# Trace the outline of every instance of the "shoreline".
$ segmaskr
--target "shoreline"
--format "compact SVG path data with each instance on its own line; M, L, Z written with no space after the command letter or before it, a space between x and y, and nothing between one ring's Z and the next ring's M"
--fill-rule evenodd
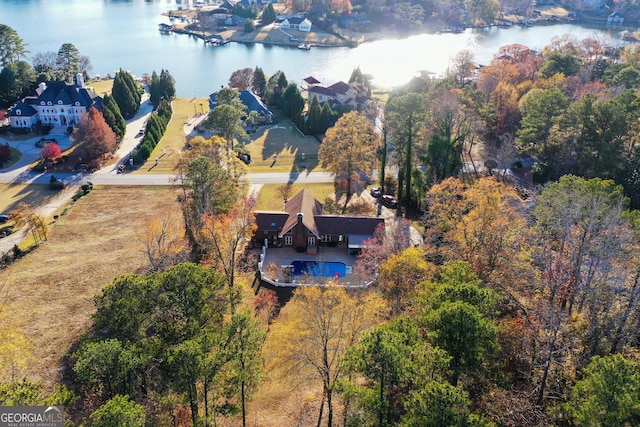
M272 24L258 28L247 34L240 27L218 31L208 27L202 30L193 30L186 28L195 20L197 10L191 9L173 10L162 14L172 19L180 19L180 23L171 25L173 33L192 35L207 42L207 38L214 36L223 38L224 43L235 42L248 45L255 44L262 44L266 46L297 47L303 44L308 46L325 48L346 47L354 48L364 43L389 38L404 38L419 34L434 34L450 32L461 32L468 29L497 28L508 28L514 26L540 26L564 23L579 25L603 25L621 31L636 28L629 24L607 24L607 17L582 14L579 17L560 6L543 6L536 9L538 15L534 18L528 18L516 15L508 15L490 25L471 27L460 27L440 25L436 23L428 23L418 30L414 31L394 31L389 29L368 33L352 33L345 29L346 34L338 34L321 31L304 32L290 29L285 30Z

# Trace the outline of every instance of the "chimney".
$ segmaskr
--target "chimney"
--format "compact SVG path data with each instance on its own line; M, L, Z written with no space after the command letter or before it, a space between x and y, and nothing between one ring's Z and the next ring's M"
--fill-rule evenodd
M77 73L76 78L76 82L77 86L82 87L84 87L84 80L82 74L83 73Z
M303 213L297 213L297 220L298 224L301 224L303 219Z
M41 82L40 84L39 82L39 94L41 94L46 90L47 86L45 82Z

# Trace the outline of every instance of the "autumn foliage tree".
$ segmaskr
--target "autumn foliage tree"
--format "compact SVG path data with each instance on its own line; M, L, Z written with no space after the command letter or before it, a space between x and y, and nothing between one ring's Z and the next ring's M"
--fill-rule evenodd
M348 347L356 344L363 333L378 323L385 308L384 302L373 293L350 293L343 288L329 285L325 287L303 287L297 288L293 298L271 327L271 331L266 345L267 365L268 370L285 376L295 372L297 377L312 379L321 383L323 391L318 418L318 426L323 418L325 405L327 409L327 425L334 425L334 393L339 381L344 374L343 359Z
M322 165L337 176L345 174L347 182L347 200L351 197L352 181L359 178L358 172L371 173L375 160L376 135L371 124L365 116L355 112L350 112L343 115L332 128L328 129L318 152L318 158Z
M40 153L40 157L44 159L49 159L51 160L59 158L61 155L61 151L59 146L55 142L51 142L47 144L46 144Z
M83 151L88 159L98 161L103 156L114 151L116 147L117 141L116 135L106 122L101 113L96 108L91 108L88 113L84 114L81 119L78 127L74 133L74 138L76 142L80 144Z

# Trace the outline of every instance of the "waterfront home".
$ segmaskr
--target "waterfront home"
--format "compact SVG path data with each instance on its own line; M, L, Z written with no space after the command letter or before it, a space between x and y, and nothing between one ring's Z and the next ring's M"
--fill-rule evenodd
M266 106L258 96L249 90L241 90L239 93L239 97L242 103L246 106L249 113L253 112L257 113L257 117L253 120L255 125L261 125L272 124L275 120L275 116ZM209 104L210 110L214 110L218 105L216 93L212 93L209 97Z
M276 20L276 24L279 24L282 29L288 29L297 30L305 32L311 32L312 23L306 18L299 16L290 16L288 17L282 17Z
M76 77L76 83L70 83L62 81L58 81L47 83L43 82L38 85L35 96L26 97L10 108L9 119L12 127L30 129L39 124L54 126L69 126L78 124L83 114L93 107L102 111L102 98L95 93L92 88L85 86L83 76L79 73Z
M301 88L304 94L305 93L310 104L315 96L320 104L327 102L333 107L337 104L347 105L357 111L364 112L370 100L367 89L363 84L357 83L346 83L342 81L337 82L329 86L324 86L316 79L311 76L302 80L307 84Z

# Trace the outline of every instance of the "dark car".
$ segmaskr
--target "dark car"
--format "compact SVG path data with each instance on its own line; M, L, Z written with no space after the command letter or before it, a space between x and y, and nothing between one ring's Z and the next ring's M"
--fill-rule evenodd
M381 197L381 203L385 206L392 209L396 209L398 207L398 203L397 199L392 196L388 195L384 195L382 196Z
M9 221L9 216L4 214L0 214L0 224L1 224L5 223Z
M371 196L375 198L378 198L382 196L382 192L380 188L372 188L370 191Z

